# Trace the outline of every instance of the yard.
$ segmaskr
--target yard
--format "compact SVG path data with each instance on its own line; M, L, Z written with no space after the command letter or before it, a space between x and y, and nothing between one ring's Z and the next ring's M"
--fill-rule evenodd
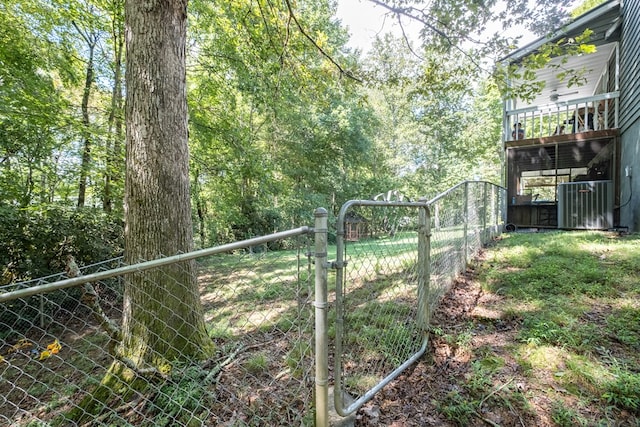
M446 295L433 318L428 355L383 390L357 414L356 426L406 426L441 425L486 426L631 426L640 424L640 247L640 236L621 236L609 233L581 232L510 233L484 251Z
M446 293L432 317L428 353L357 412L357 426L482 425L509 426L638 425L640 421L640 281L640 237L592 232L509 233L488 246ZM312 423L313 355L312 281L303 243L300 249L221 255L200 260L200 282L210 334L220 351L207 367L189 366L158 383L147 396L112 403L113 410L97 418L103 422L164 425L198 423L205 425L287 425ZM348 372L344 382L348 391L361 394L421 345L415 330L415 233L403 232L390 237L351 242L346 249L349 263L347 334L343 362ZM0 418L22 425L39 425L37 419L63 425L62 415L72 408L100 379L113 358L106 352L107 342L81 306L72 311L59 310L46 334L35 325L23 335L4 336L1 389L5 400ZM433 248L431 288L438 294L438 264L447 265L443 243ZM58 338L63 347L49 358L31 354L34 346L43 348ZM335 339L334 315L330 309L329 338ZM458 233L448 232L441 242L458 240ZM25 347L11 351L25 338Z

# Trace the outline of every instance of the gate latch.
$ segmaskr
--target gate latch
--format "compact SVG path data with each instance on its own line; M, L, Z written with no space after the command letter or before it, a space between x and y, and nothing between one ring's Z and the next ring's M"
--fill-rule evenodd
M337 262L339 261L331 261L327 263L327 267L333 269L343 268L348 265L347 261Z

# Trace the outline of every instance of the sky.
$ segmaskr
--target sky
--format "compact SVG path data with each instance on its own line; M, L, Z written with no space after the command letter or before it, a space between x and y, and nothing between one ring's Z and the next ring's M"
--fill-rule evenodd
M365 52L369 50L370 46L376 35L382 35L386 33L391 32L398 36L402 34L401 29L392 16L386 16L387 10L381 7L375 5L368 0L338 0L337 18L341 20L344 26L348 27L351 37L348 46L352 48L358 48ZM417 36L420 26L416 23L407 23L406 31L417 41Z
M377 34L382 35L391 31L394 35L400 36L402 33L399 26L392 16L386 16L387 10L379 6L374 5L370 0L338 0L337 18L341 20L344 26L348 27L351 37L348 46L352 48L360 48L365 54L369 49L372 42ZM412 41L417 44L420 27L420 23L409 21L410 22L403 21L403 24ZM529 34L521 29L513 28L510 35L522 34L525 36L520 43L521 46L537 38L533 34Z

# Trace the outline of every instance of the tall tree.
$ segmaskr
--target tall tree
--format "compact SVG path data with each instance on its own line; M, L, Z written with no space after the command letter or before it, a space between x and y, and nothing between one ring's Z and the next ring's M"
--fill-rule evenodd
M94 82L94 58L96 46L100 39L99 32L92 29L86 30L82 28L73 20L73 25L86 44L87 56L85 80L81 105L82 119L82 152L80 170L80 176L78 190L77 207L83 207L85 203L88 175L91 159L91 154L92 138L90 130L90 122L89 105L92 87Z
M500 165L499 159L500 123L501 111L498 96L484 98L481 105L473 102L478 95L478 83L468 77L473 74L473 64L466 56L454 51L443 53L426 46L420 50L420 59L414 55L403 39L386 35L375 41L373 48L367 58L367 75L371 82L370 98L384 124L377 136L379 150L395 153L394 162L390 164L398 177L396 188L411 197L432 196L461 181L479 176L496 179Z
M187 0L153 0L146 2L127 0L125 4L125 25L127 64L125 76L126 86L126 164L124 212L125 216L125 261L130 264L191 251L193 247L189 176L188 124L186 89L186 46ZM100 387L84 400L69 417L83 423L89 416L103 410L103 402L122 389L117 386L125 381L131 389L136 387L135 374L170 374L177 364L207 360L213 353L214 345L206 330L196 277L195 261L187 261L156 269L131 274L125 278L123 318L118 338L117 358Z
M358 197L371 178L367 172L372 162L371 136L375 131L371 110L353 80L346 78L318 49L317 45L340 62L355 63L341 52L346 41L345 33L332 18L331 3L312 0L289 2L296 8L289 9L285 3L242 0L235 2L192 1L190 8L193 18L190 22L190 35L195 39L189 68L193 188L200 233L210 244L272 232L278 228L296 226L307 220L315 207L343 201L349 197Z
M186 44L187 0L178 0L141 2L130 0L125 5L127 63L126 74L126 120L125 255L126 261L131 263L192 250L193 244L189 182L189 162L186 89ZM193 261L155 271L131 275L126 282L121 354L141 366L163 367L174 360L206 359L213 350L213 345L206 332Z
M66 120L65 110L68 106L61 94L57 67L63 64L58 55L63 56L33 30L34 19L22 13L21 9L12 4L0 6L0 92L0 201L26 206L34 203L46 203L52 201L51 190L59 179L56 174L59 163L60 136Z
M107 3L111 18L111 40L113 47L113 62L112 66L113 78L113 85L108 120L108 127L104 181L103 202L103 207L106 212L110 212L116 207L118 211L122 209L122 196L123 174L120 160L123 156L124 113L123 108L123 75L124 65L123 61L124 53L124 0L113 0Z

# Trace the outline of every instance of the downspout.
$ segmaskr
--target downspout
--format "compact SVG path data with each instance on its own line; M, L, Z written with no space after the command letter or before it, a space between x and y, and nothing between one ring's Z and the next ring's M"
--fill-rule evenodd
M619 49L620 43L616 43L615 50L616 59L615 62L615 90L617 93L620 89L620 54ZM614 119L614 127L617 128L619 127L619 112L620 96L615 98Z

